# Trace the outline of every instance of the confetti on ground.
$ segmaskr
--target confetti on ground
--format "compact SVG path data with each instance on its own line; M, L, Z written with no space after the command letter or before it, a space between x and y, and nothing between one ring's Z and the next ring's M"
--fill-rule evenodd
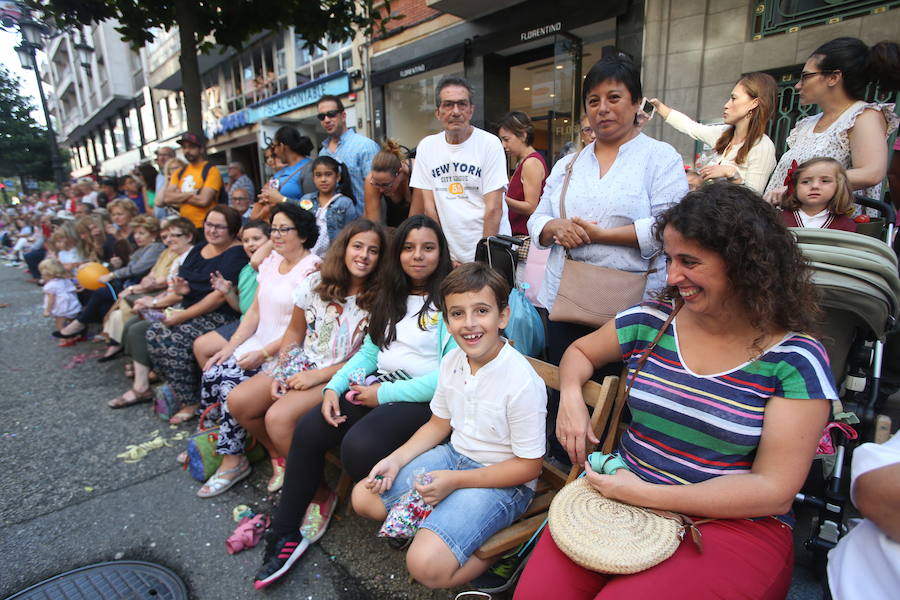
M85 492L87 492L89 493L94 491L94 488L90 486L85 486L84 488Z
M126 451L115 456L118 458L122 458L124 463L133 463L138 462L147 456L149 452L165 447L171 447L170 441L183 441L190 433L182 431L177 433L168 439L161 436L159 430L153 430L148 436L149 440L140 444L126 446Z
M71 369L77 366L79 366L90 360L103 356L104 351L100 350L95 350L89 353L85 353L77 354L70 359L67 363L63 365L63 369Z

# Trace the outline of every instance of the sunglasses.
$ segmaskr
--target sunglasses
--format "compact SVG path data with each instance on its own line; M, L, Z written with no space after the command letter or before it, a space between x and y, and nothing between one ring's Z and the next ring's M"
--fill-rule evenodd
M326 112L318 113L317 117L319 121L324 121L326 118L333 119L344 111L335 109L336 110L331 110Z

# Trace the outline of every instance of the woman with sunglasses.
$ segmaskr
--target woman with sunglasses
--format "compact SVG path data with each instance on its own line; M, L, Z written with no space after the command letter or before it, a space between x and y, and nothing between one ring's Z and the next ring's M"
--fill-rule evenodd
M884 97L900 89L900 47L894 42L881 42L870 48L858 38L843 37L829 41L815 50L806 62L797 85L801 105L819 105L820 113L800 120L787 137L788 150L782 155L765 190L765 200L780 206L793 164L800 164L814 157L828 157L837 160L846 169L850 186L859 195L880 200L881 183L886 174L888 154L887 137L897 128L898 118L894 112L894 104L881 104L862 100L869 85L877 82Z
M364 182L364 216L371 221L395 228L411 214L417 214L412 209L412 191L409 185L410 174L412 170L412 159L408 157L407 151L395 140L387 139L372 161L371 168Z

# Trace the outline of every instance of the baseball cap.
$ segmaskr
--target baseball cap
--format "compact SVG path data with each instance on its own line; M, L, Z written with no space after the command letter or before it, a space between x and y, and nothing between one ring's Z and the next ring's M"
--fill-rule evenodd
M177 143L182 146L185 143L189 143L197 146L204 147L206 143L205 137L188 132L184 132Z

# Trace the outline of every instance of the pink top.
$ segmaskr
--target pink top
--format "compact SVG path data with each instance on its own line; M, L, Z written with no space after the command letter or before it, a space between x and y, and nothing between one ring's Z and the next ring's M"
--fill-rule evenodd
M257 297L259 308L259 322L255 333L235 350L234 356L239 357L246 353L261 349L265 345L283 336L290 321L293 309L293 293L298 284L310 274L316 271L321 259L311 252L296 264L289 272L283 274L278 271L284 258L274 250L259 267Z

